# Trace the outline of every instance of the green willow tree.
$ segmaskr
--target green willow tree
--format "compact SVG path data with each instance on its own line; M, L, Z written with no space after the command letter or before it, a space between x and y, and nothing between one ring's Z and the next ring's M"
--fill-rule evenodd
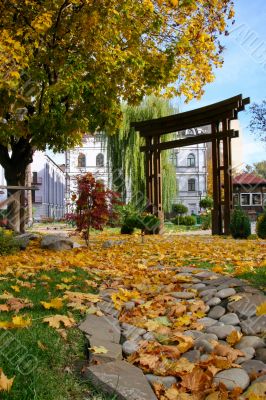
M232 0L166 0L138 0L1 0L0 5L1 22L0 29L0 163L4 167L7 184L11 186L23 186L25 182L25 169L31 162L35 150L44 150L48 147L54 151L62 151L79 143L84 133L102 129L114 131L121 122L121 100L136 105L147 95L163 92L167 97L184 95L187 101L202 96L204 85L214 79L213 69L222 64L220 36L226 33L228 22L233 17ZM19 207L14 203L10 210L15 215L13 228L19 230Z
M122 105L123 118L121 126L114 134L106 136L108 157L111 161L112 179L114 185L114 189L120 192L124 201L129 197L127 191L130 192L131 201L133 205L139 208L143 208L146 203L145 192L145 174L144 153L140 153L140 146L145 145L145 141L134 129L130 127L130 123L134 121L139 121L171 115L176 112L168 100L154 96L150 96L143 101L139 106ZM176 175L174 166L169 162L170 151L162 151L163 199L164 212L170 211L172 203L177 194ZM162 141L171 139L173 135L169 134L162 137Z

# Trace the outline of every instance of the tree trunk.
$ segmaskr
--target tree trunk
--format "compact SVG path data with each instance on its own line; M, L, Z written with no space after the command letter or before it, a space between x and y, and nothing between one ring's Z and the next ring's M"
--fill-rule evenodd
M34 150L30 142L25 138L13 139L12 137L10 146L11 150L9 153L9 147L7 146L0 145L0 162L4 169L7 186L25 186L26 168L31 163ZM8 197L10 200L7 211L8 222L11 228L16 232L24 232L25 226L25 190L7 189Z

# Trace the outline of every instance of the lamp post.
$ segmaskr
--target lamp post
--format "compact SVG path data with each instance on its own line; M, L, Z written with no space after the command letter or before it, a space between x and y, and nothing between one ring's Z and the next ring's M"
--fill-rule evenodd
M199 191L198 194L199 194L200 202L199 201L200 212L201 214L201 201L202 191Z

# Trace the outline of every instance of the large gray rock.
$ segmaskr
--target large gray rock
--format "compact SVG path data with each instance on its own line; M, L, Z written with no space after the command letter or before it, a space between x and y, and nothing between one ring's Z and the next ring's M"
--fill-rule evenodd
M258 334L263 333L266 331L266 315L261 315L263 316L252 317L248 318L248 319L241 322L240 325L243 332L247 335L254 335Z
M203 318L198 319L198 322L204 326L205 327L207 327L212 326L217 324L217 320L216 320L212 318L207 317L203 317Z
M231 288L224 288L226 289L219 290L216 295L218 297L222 299L229 297L236 294L236 293L235 289Z
M31 240L36 240L40 239L41 236L39 234L31 233L23 233L25 234L21 234L14 237L14 240L18 243L21 250L25 250L29 244Z
M214 383L216 384L223 383L226 387L230 391L238 387L242 388L244 390L249 386L250 380L249 376L245 370L238 368L233 368L226 370L222 371L215 375L214 379Z
M41 248L46 249L58 251L65 250L70 250L73 248L74 242L66 236L64 235L45 235L42 240L41 243Z
M101 340L114 342L115 343L119 343L121 334L118 320L109 316L105 316L99 317L95 315L88 315L83 322L79 325L79 329L83 332L90 337L91 336L97 337Z
M250 317L252 317L256 315L256 310L257 306L266 301L266 296L261 295L259 294L241 293L242 298L238 301L230 302L227 307L229 311L235 313L242 319L246 319Z
M207 301L207 305L212 306L216 306L221 303L222 300L221 299L217 297L215 297L211 298L211 299Z
M138 368L124 361L115 361L102 365L90 367L85 371L84 376L88 378L92 383L103 391L111 395L116 397L117 400L157 400L157 399L148 381L142 371Z

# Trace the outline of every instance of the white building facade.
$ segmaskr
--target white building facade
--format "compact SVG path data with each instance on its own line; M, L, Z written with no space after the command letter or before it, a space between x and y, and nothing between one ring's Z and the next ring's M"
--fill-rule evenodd
M174 165L176 170L177 188L178 195L174 202L175 203L183 203L188 209L188 214L197 214L200 212L200 208L199 204L201 199L207 195L207 144L198 144L196 145L174 149L171 154L171 160ZM206 129L191 129L181 133L177 137L178 139L206 133Z
M96 179L102 180L106 187L111 185L111 176L109 170L109 164L107 158L106 142L103 135L99 133L94 135L85 135L82 142L82 145L70 150L65 153L66 181L66 209L67 213L71 204L71 195L76 191L77 185L77 176L89 172L91 172Z
M65 211L65 173L47 154L38 151L34 154L33 163L31 164L32 178L31 184L38 187L38 190L32 192L33 220L37 221L44 220L48 218L57 219L64 217Z

